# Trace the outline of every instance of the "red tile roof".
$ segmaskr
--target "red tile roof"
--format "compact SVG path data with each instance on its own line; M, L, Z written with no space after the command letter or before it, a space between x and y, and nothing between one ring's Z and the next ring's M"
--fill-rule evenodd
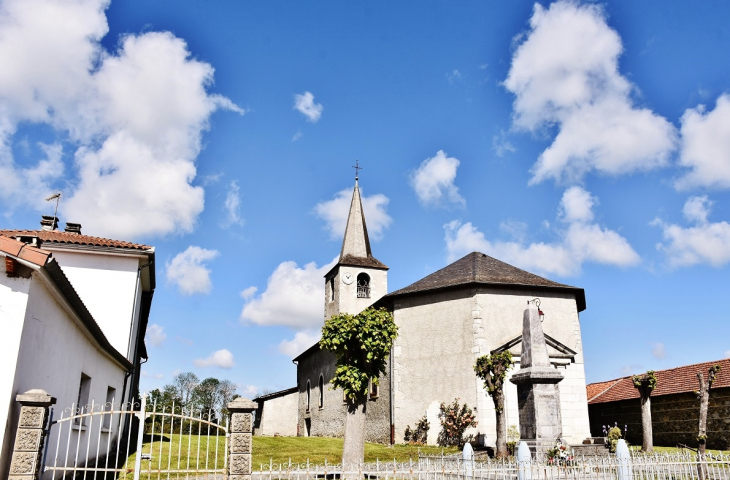
M0 236L5 237L28 236L36 236L44 242L62 244L70 244L117 248L121 248L141 250L148 250L152 248L150 246L123 241L103 238L56 230L51 231L43 230L0 230Z
M0 251L12 256L22 259L39 266L44 266L47 262L52 253L46 252L16 240L0 236Z
M655 372L657 379L657 387L652 393L652 397L681 393L695 392L699 387L699 381L696 373L701 372L706 380L709 368L715 365L719 365L720 369L713 384L712 388L730 387L730 359L718 360L720 361L707 362L679 367ZM593 404L639 398L638 390L634 387L630 376L608 381L590 384L586 386L587 391L588 403Z

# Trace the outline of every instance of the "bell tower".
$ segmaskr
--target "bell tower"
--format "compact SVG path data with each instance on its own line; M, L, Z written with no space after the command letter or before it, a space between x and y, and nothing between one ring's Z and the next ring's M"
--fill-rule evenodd
M371 250L358 184L357 175L340 255L338 263L325 275L325 320L340 313L357 314L371 305L387 293L387 273L388 267L373 257Z

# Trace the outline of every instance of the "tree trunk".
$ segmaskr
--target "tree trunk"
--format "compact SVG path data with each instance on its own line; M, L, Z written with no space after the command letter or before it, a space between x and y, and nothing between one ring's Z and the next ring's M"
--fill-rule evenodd
M651 413L650 391L645 392L641 390L641 405L642 427L642 452L649 453L653 452L653 437Z
M496 420L496 433L497 437L496 442L496 449L495 456L498 458L504 458L508 456L508 452L506 440L507 434L507 428L504 407L504 394L500 391L493 396L493 400L495 404Z
M359 397L357 400L348 399L342 460L343 470L353 470L357 471L358 466L364 462L364 453L365 433L366 415L367 395Z
M699 429L698 438L698 472L699 480L705 480L707 472L705 461L706 441L706 428L709 399L709 392L712 380L712 371L706 383L700 371L697 375L699 380L700 388L697 393L700 400Z

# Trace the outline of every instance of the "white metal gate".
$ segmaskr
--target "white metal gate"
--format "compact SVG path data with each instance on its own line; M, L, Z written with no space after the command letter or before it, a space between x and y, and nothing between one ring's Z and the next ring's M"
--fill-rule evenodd
M81 479L108 480L114 479L225 478L227 467L228 429L227 418L223 425L212 410L205 413L199 410L188 409L173 404L168 407L149 403L144 396L140 403L118 405L113 402L67 408L58 419L52 419L44 454L43 479Z

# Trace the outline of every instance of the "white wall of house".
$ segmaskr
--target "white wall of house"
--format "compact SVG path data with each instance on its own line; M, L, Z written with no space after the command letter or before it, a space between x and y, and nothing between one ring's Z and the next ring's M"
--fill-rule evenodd
M85 252L81 253L57 250L53 250L53 256L57 261L111 344L120 352L130 358L135 353L129 351L130 327L132 323L133 306L137 305L134 323L137 326L137 320L139 301L135 302L135 285L137 285L137 298L141 295L137 274L141 259L137 256L117 255Z
M54 419L59 420L63 416L68 417L71 413L70 408L77 402L82 373L91 378L88 402L102 403L106 402L108 387L114 388L118 397L122 394L125 368L114 360L104 351L96 347L91 337L60 304L48 288L36 277L31 284L17 364L13 389L14 395L39 387L58 399L54 409ZM95 427L92 431L72 430L71 445L75 445L80 434L81 452L86 452L86 441L91 440L89 451L95 454L98 431ZM50 458L55 455L58 440L57 425L52 430L48 440ZM12 414L15 425L19 412L18 404L13 401ZM116 424L112 431L101 435L102 445L106 445L107 435L116 435ZM68 438L64 429L59 451L65 451L65 444Z
M0 337L0 382L0 447L4 445L6 438L13 439L15 434L9 416L9 410L5 406L13 405L15 396L14 381L23 330L26 309L28 304L28 294L32 279L19 277L7 277L5 273L5 264L4 257L0 256L0 326L2 333ZM6 458L6 453L3 449L0 453L0 458Z

